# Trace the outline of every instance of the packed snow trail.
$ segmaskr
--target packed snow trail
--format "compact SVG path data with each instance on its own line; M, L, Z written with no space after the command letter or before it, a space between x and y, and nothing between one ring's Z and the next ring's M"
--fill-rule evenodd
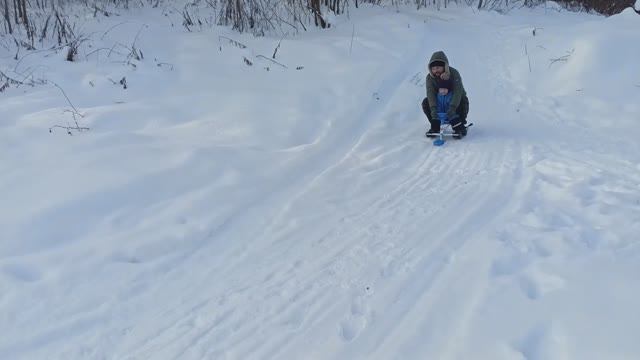
M33 144L22 145L22 158L35 166L20 166L15 148L3 158L2 186L16 190L6 196L14 208L4 207L0 265L0 358L35 359L634 359L640 352L635 336L640 330L640 317L635 304L638 294L640 210L637 126L632 126L640 96L630 91L628 103L602 103L593 85L577 69L597 69L604 59L593 50L608 46L607 38L582 36L596 30L626 40L624 31L638 27L628 13L607 19L581 14L546 13L541 9L504 15L463 9L394 13L379 8L358 10L352 24L344 19L329 31L314 31L283 43L281 61L306 64L303 72L248 69L240 61L247 52L232 48L206 50L212 34L176 34L174 28L158 27L163 42L174 41L179 50L165 55L177 70L168 74L172 87L162 87L153 70L144 68L131 80L159 90L153 97L133 85L126 105L101 104L78 85L93 75L67 75L71 97L99 105L87 108L93 131L73 139L38 135L42 113L26 111L33 103L48 104L52 100L36 93L2 99L1 107L16 118L5 127L0 143L18 145L25 135L35 137ZM467 138L436 148L424 137L427 122L421 111L426 60L439 49L445 50L453 66L460 70L470 98L472 127ZM548 65L548 59L564 52L569 44L577 50L564 67ZM265 39L238 38L258 52L272 49ZM614 108L621 109L615 125L598 121ZM620 127L626 131L614 143L606 132ZM75 184L49 196L50 185ZM128 123L120 119L127 114L145 119ZM58 156L74 160L47 167ZM140 46L163 49L150 38ZM545 29L532 38L533 26ZM209 70L217 77L202 79ZM522 55L525 42L531 56ZM616 79L631 75L605 74ZM50 183L37 182L46 175Z

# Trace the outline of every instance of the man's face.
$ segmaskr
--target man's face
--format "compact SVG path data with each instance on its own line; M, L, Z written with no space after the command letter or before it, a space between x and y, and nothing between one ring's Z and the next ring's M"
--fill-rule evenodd
M433 66L431 69L432 74L437 77L440 77L441 74L444 73L444 66Z

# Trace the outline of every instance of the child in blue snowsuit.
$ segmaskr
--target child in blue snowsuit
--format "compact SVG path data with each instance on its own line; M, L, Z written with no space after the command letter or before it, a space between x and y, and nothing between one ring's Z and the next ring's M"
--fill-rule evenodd
M437 111L438 119L441 124L450 123L450 119L448 119L447 112L450 106L452 95L452 93L448 92L448 88L440 88L437 97Z

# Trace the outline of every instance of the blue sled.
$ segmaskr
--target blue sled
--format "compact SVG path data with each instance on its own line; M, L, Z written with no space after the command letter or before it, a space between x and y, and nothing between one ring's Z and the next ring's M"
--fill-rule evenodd
M433 146L440 146L444 145L446 141L444 137L460 137L460 135L454 133L446 112L449 107L452 98L452 94L450 91L447 95L438 94L437 99L437 115L440 121L440 133L436 135L438 137L433 142ZM473 125L471 122L470 124L466 125L467 128Z
M450 137L459 138L461 135L454 133L450 123L449 122L446 113L438 113L438 117L440 118L440 133L436 135L438 137L433 142L433 146L443 146L446 142L446 137ZM470 123L465 125L467 129L474 124Z

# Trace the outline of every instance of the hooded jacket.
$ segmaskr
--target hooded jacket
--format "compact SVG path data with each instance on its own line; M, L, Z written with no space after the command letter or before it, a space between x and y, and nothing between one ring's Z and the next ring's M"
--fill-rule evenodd
M464 88L460 73L454 68L449 66L449 62L447 57L443 51L435 51L430 59L427 69L428 74L426 80L427 99L432 113L437 107L437 101L438 87L443 86L449 88L453 95L452 96L450 104L450 109L454 111L457 109L463 97L466 97L466 92ZM445 72L440 76L440 80L435 78L430 71L432 62L433 63L437 61L444 62Z

